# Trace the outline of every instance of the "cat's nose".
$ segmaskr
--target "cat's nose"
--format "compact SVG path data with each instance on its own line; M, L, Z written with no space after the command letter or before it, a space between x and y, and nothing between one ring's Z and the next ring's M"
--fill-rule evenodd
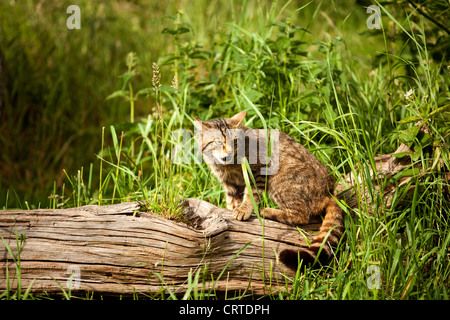
M233 155L233 151L232 150L228 150L225 152L227 156L229 156Z

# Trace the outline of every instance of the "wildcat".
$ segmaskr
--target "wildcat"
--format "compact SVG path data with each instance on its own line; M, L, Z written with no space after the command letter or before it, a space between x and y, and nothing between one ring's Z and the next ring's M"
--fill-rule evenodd
M343 232L343 212L332 196L334 189L335 180L324 165L304 147L298 143L290 136L282 132L249 129L241 124L247 112L243 111L230 118L203 121L195 119L194 123L198 133L197 139L204 159L208 164L212 172L221 181L226 193L226 208L233 211L233 216L238 220L247 220L253 212L253 206L249 192L246 187L241 164L241 156L247 157L257 187L252 183L252 195L258 205L261 192L267 192L268 196L278 205L279 209L265 208L259 212L267 218L291 225L309 224L311 217L325 213L322 225L319 232L308 247L302 248L298 251L290 250L284 250L279 254L280 261L293 270L297 270L299 259L303 260L303 266L311 264L317 259L322 263L328 261L332 255L331 246L336 246ZM270 135L275 136L269 162L264 151L256 150L254 146L265 147L270 139ZM319 257L316 256L322 246Z

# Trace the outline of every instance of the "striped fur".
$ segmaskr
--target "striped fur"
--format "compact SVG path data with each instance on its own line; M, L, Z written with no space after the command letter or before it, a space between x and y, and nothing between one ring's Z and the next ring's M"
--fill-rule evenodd
M314 239L309 247L301 248L297 251L291 250L285 250L280 253L280 261L293 270L297 270L299 259L305 265L311 265L315 260L324 263L330 259L333 253L332 248L338 244L343 232L343 212L332 196L334 189L335 180L324 165L306 149L285 133L279 131L277 153L273 147L269 164L262 160L257 152L256 161L250 162L250 168L256 183L256 188L252 185L252 196L258 204L261 192L266 192L273 201L278 205L279 209L267 208L260 210L266 218L291 225L300 225L309 223L311 217L324 214L324 219L318 235ZM233 117L226 119L218 119L202 122L196 118L195 125L199 133L197 137L204 158L213 173L221 182L225 190L228 209L233 211L234 217L239 220L247 220L254 211L249 192L246 188L241 166L238 162L237 155L243 155L239 151L239 146L244 148L246 159L255 159L255 151L251 146L266 145L266 135L255 134L241 124L245 116L245 112L241 112ZM241 130L245 133L245 144L239 144L237 138L226 134L232 129ZM278 159L278 169L275 173L268 175L262 174L263 168L274 166L274 159ZM259 144L259 139L264 139L263 143Z

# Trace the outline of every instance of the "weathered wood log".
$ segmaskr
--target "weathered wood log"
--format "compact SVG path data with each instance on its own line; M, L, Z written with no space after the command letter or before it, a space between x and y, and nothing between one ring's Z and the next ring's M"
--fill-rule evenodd
M25 235L25 241L20 253L21 287L26 288L32 283L31 292L46 292L50 294L61 294L71 284L73 289L98 292L104 295L112 294L155 293L165 287L175 293L183 293L188 285L188 273L205 272L204 286L207 291L213 287L217 293L238 290L260 295L284 285L284 275L293 275L277 259L276 253L285 248L294 248L305 243L301 238L297 229L272 221L265 220L264 227L256 217L244 222L233 220L230 211L216 207L204 201L196 199L185 199L185 211L191 226L139 211L140 203L125 203L107 206L86 206L77 208L50 210L22 210L0 211L0 235L4 238L3 253L0 259L0 293L9 288L17 288L17 277L14 259L8 252L7 247L13 252L17 262L18 254L16 236ZM305 227L305 230L317 230L320 226L320 220ZM72 283L68 280L73 272ZM8 267L8 280L5 274Z

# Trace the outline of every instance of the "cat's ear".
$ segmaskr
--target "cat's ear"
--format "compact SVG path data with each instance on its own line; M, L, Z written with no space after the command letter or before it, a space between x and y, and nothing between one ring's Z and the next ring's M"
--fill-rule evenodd
M230 117L229 122L232 126L237 127L243 120L246 114L246 111L242 111L231 118Z
M194 118L194 125L197 130L198 131L202 131L203 126L203 122L199 119L198 118Z
M203 121L199 119L194 117L194 125L197 131L203 131L203 129L207 130L211 128L210 124L207 122L203 122Z

